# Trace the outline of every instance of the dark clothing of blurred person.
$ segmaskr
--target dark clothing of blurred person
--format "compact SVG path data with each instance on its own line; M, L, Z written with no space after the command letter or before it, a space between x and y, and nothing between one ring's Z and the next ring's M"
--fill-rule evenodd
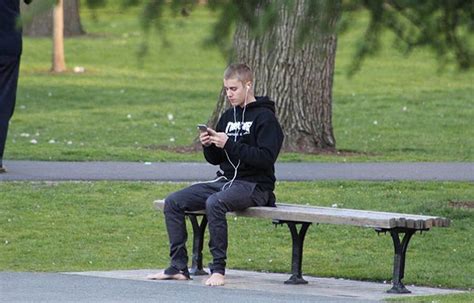
M3 165L3 156L8 132L9 122L13 114L15 106L21 53L22 53L22 35L21 30L17 25L18 19L20 15L20 0L0 0L0 173L7 172ZM28 5L32 0L25 0Z

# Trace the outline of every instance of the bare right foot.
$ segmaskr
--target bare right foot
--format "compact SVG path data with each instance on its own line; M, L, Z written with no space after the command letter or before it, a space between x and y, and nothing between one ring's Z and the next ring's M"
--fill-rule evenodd
M205 285L210 286L223 286L225 283L225 276L219 273L213 273L207 280L205 283Z
M172 275L165 274L163 271L162 273L152 274L147 276L146 279L153 280L188 280L190 279L183 274L179 273Z

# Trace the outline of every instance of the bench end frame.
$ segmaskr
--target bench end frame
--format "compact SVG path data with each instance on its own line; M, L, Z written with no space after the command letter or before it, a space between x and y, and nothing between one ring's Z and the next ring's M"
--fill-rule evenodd
M420 232L430 230L428 229L422 229L400 228L394 228L392 229L376 229L376 232L389 232L392 238L394 246L394 260L393 265L392 288L388 290L387 289L387 293L406 294L411 293L405 286L402 281L404 277L406 254L408 247L409 242L413 235L418 231ZM401 234L404 234L402 240L400 237Z
M209 275L203 268L203 254L202 254L204 239L205 231L207 224L207 215L186 214L191 222L193 230L193 244L192 265L189 271L191 275L197 276L204 275ZM201 222L199 224L197 217L202 216Z
M273 224L278 225L283 224L287 224L290 230L292 238L292 275L284 284L298 285L301 284L309 284L302 276L302 268L303 248L305 236L307 231L309 227L312 223L306 222L290 221L278 220L273 220ZM298 225L301 224L300 230L298 232L296 225Z

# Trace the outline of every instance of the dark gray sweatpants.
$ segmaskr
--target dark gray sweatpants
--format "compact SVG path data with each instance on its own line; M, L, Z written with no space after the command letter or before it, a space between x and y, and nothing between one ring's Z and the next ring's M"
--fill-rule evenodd
M170 249L171 267L180 270L187 270L188 256L186 248L187 232L185 222L185 211L193 211L205 209L208 221L210 238L209 245L210 251L213 257L213 261L210 265L211 273L218 273L225 274L226 256L228 243L226 213L230 211L242 210L252 206L264 206L268 203L270 192L260 190L256 184L251 182L235 180L229 188L228 184L223 191L222 189L227 180L223 179L214 182L200 183L194 184L182 190L173 193L165 199L164 213L170 244Z

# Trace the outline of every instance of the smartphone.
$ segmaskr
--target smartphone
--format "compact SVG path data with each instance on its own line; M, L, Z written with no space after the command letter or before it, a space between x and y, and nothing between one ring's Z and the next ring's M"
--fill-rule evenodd
M208 129L207 125L203 124L198 124L197 127L201 132L207 132L207 127Z

